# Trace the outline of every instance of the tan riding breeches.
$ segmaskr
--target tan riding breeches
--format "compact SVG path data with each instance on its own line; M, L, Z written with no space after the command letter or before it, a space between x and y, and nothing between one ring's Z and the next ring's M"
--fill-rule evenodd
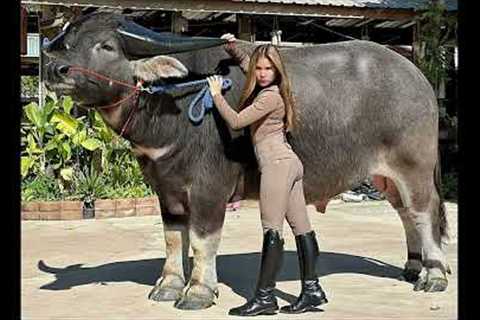
M308 217L304 195L303 186L303 166L300 160L282 134L268 137L259 142L255 146L255 151L261 172L260 195L260 205L262 226L264 230L269 229L274 229L282 233L283 229L283 220L286 219L294 234L299 235L311 231L311 225Z

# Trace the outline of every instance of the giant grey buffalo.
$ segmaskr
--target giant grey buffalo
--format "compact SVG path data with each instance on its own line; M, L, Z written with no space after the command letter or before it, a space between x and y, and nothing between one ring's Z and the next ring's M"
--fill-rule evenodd
M219 246L227 201L233 193L239 176L245 176L246 198L258 198L258 172L248 138L243 132L231 131L214 109L205 113L201 121L192 121L187 114L188 107L205 84L198 83L189 87L172 91L164 90L153 93L139 88L186 83L219 74L231 80L232 87L224 93L231 106L238 103L245 76L214 38L190 38L152 32L123 15L103 12L82 16L67 26L43 51L50 58L45 68L47 87L58 94L69 95L80 105L97 109L110 127L129 141L147 182L158 195L166 243L166 259L163 270L148 298L158 301L176 301L175 306L181 309L202 309L212 305L217 294L216 254ZM438 146L438 108L434 91L425 77L412 62L382 45L367 41L348 41L296 48L282 48L281 52L291 80L299 114L299 124L288 139L305 166L304 191L307 202L323 210L328 200L369 177L397 211L403 224L406 236L407 258L403 273L404 278L414 284L414 290L441 291L446 289L449 269L444 251L447 238L447 220L441 192ZM256 45L240 40L237 44L250 53ZM193 263L189 271L188 249L193 249Z

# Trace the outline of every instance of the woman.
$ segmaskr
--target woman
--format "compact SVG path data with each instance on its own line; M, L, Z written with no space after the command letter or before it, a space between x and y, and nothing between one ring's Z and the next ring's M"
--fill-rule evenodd
M278 50L273 45L261 45L254 50L251 58L235 45L236 38L229 33L221 37L227 39L226 50L239 64L247 78L244 90L240 100L240 114L231 108L221 94L221 78L217 76L208 77L209 88L218 111L232 129L239 129L249 126L261 174L260 193L261 222L264 234L260 272L254 297L245 304L229 311L231 315L249 316L261 314L275 314L278 309L277 300L273 293L277 275L281 268L284 241L282 236L283 222L285 217L295 236L301 276L302 288L301 294L293 304L281 308L281 312L290 313L302 313L328 301L319 283L315 269L318 247L315 234L311 227L307 213L303 190L303 165L286 140L286 132L294 129L296 113L289 82Z

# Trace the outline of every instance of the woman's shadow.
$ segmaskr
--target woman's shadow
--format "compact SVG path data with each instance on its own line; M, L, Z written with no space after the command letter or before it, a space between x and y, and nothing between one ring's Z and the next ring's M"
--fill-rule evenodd
M96 283L104 285L113 282L132 282L153 287L165 263L165 258L159 259L149 259L134 261L115 262L93 267L83 267L83 264L76 264L61 268L49 266L41 259L38 263L38 267L41 271L55 275L55 280L39 288L47 290L65 290L82 285ZM261 257L260 253L247 253L244 254L221 255L217 257L217 269L218 281L230 287L234 292L248 300L253 296ZM382 277L398 279L403 269L375 259L347 254L330 252L321 252L318 261L316 270L320 278L331 274L350 273L369 275L375 277ZM285 251L282 270L277 280L282 281L300 280L297 255L295 251ZM276 296L291 303L295 300L295 296L276 289Z

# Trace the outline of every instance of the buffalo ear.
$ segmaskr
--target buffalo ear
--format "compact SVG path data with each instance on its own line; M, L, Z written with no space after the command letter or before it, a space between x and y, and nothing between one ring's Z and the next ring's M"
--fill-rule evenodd
M174 58L160 55L155 57L136 60L130 62L133 69L134 75L139 79L149 82L155 81L161 78L170 78L174 77L179 78L185 77L188 73L187 69L181 62Z

